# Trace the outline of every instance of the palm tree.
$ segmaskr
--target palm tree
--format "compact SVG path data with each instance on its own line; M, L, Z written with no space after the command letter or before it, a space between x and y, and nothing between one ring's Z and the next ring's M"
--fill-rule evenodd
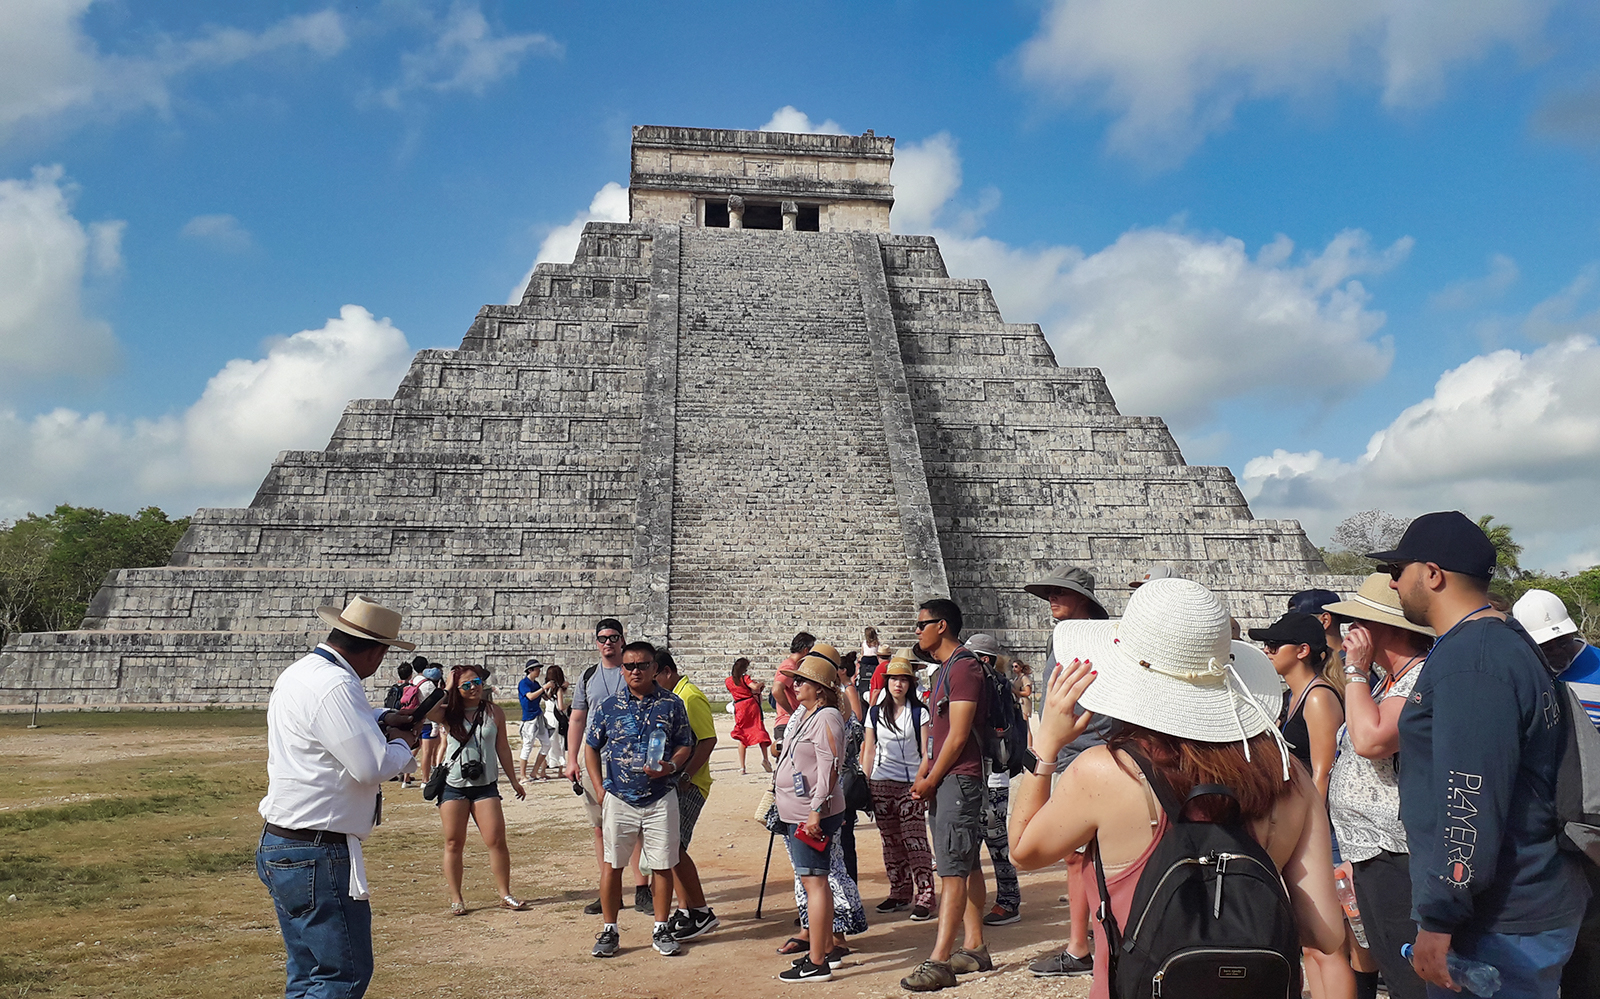
M1494 546L1497 553L1497 563L1493 573L1496 578L1508 580L1520 578L1524 573L1520 566L1519 559L1524 547L1514 541L1512 535L1512 525L1503 523L1492 525L1494 515L1484 515L1476 522Z

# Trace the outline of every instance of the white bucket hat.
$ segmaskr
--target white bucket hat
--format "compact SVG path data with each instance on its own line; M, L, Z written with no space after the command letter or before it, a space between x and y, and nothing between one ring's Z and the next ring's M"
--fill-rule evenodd
M1274 721L1281 698L1281 685L1264 653L1231 639L1230 614L1218 596L1194 581L1173 578L1153 580L1137 589L1129 599L1125 616L1118 621L1062 621L1055 627L1053 647L1059 662L1088 658L1099 672L1078 703L1086 710L1176 737L1211 743L1242 742L1249 758L1248 740L1268 730L1281 740ZM1286 778L1288 750L1280 747L1284 757Z
M1538 589L1530 589L1513 605L1513 616L1528 632L1535 642L1542 644L1565 635L1573 634L1579 630L1560 597L1549 591Z

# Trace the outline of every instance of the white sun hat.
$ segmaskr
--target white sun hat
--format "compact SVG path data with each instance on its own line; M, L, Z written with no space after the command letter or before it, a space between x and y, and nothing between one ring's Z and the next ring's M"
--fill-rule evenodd
M1572 634L1579 630L1560 597L1549 591L1538 589L1530 589L1513 605L1513 616L1528 632L1534 641L1541 644L1562 636Z
M1275 720L1282 689L1268 659L1257 650L1239 654L1231 637L1230 614L1219 597L1195 581L1174 578L1151 580L1131 595L1124 617L1116 621L1062 621L1055 627L1053 647L1058 662L1089 659L1099 673L1078 702L1086 710L1176 737L1214 743L1244 742L1248 759L1248 739L1269 730L1277 737Z

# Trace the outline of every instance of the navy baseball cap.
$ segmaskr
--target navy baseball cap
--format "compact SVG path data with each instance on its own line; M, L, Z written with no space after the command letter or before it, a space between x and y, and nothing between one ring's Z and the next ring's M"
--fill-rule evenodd
M1338 602L1342 599L1337 593L1326 589L1311 589L1297 592L1289 598L1287 611L1313 615L1322 613L1325 606L1329 604Z
M1428 513L1413 520L1404 533L1396 549L1389 551L1369 553L1366 557L1383 564L1418 562L1433 563L1441 569L1486 580L1490 578L1497 563L1498 554L1492 542L1478 525L1458 511Z

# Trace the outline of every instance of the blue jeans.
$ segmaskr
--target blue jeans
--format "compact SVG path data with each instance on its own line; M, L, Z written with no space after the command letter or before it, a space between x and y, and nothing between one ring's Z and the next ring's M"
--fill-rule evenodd
M1495 993L1495 999L1558 999L1562 971L1573 949L1579 926L1575 923L1569 927L1532 934L1457 934L1450 945L1459 955L1492 965L1500 971L1503 986ZM1426 988L1429 999L1459 999L1478 995L1465 989L1457 994L1429 983Z
M374 970L370 902L349 898L350 859L348 846L342 841L320 845L289 839L263 832L256 857L257 874L272 896L287 954L285 999L358 999L365 994Z

